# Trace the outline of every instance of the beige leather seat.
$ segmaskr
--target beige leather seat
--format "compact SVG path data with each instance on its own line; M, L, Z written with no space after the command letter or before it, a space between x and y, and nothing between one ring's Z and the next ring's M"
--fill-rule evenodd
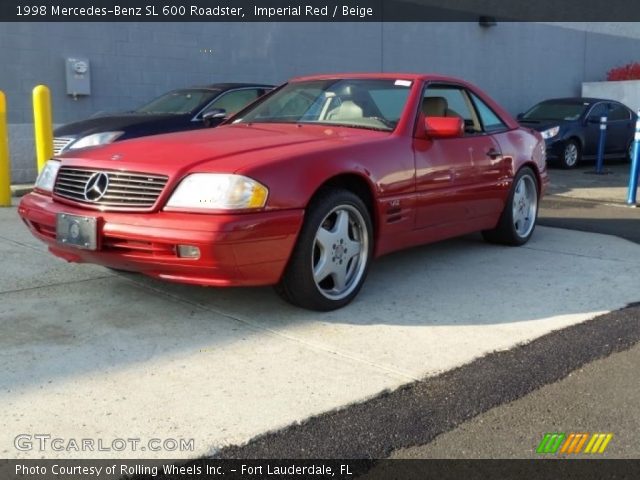
M427 97L423 98L421 107L422 111L425 116L433 116L442 117L447 116L448 104L446 98L442 97Z
M445 97L428 97L423 99L422 104L422 111L425 116L453 117L457 117L464 118L454 110L448 108L448 103Z
M327 116L327 120L336 120L341 121L348 120L359 119L363 118L363 110L351 100L345 100L337 107L328 112Z

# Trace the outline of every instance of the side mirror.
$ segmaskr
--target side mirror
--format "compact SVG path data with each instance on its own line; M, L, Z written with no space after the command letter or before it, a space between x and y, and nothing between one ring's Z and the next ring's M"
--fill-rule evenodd
M599 124L600 122L600 117L598 116L591 116L586 119L586 123L593 124Z
M203 123L207 126L211 126L213 124L219 123L225 119L227 114L225 109L214 109L203 114L202 119Z
M520 112L522 113L518 113L516 119L518 120L522 120L524 117L524 113Z
M459 117L426 117L424 121L425 131L427 136L433 138L451 138L463 136L465 124L463 119Z

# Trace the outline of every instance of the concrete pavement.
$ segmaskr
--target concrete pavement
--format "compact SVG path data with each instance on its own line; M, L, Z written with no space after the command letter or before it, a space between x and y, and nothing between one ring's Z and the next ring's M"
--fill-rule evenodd
M538 221L539 225L612 235L632 241L640 244L640 209L618 204L610 204L555 195L551 195L544 198L541 203Z
M599 175L593 174L595 167L595 162L585 162L575 169L565 170L553 168L548 171L551 181L548 194L561 197L615 204L626 204L630 171L630 165L628 161L622 160L607 160L605 164L605 170L609 174Z
M228 444L242 444L257 435L372 396L420 378L455 368L487 353L506 349L636 300L640 247L624 240L600 235L539 227L528 246L512 248L490 245L473 236L393 254L376 262L358 299L350 307L326 314L303 311L281 302L271 289L210 289L168 284L136 275L117 275L97 266L67 264L49 255L18 220L14 209L0 209L0 260L4 274L0 279L0 400L5 408L0 413L0 453L7 458L71 457L191 457L211 453ZM16 434L44 434L64 439L92 438L110 441L123 438L168 438L194 439L195 450L182 452L115 451L17 451L13 444Z

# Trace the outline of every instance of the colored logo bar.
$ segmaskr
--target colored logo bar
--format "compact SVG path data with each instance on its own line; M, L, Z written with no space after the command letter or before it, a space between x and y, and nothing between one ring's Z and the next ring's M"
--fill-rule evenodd
M613 437L613 433L568 433L546 433L537 448L535 453L542 454L554 454L558 453L565 454L577 454L581 453L590 454L603 454Z

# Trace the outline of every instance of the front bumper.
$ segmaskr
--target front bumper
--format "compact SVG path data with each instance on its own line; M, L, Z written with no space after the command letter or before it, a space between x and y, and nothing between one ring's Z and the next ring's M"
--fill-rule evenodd
M304 210L293 210L224 215L164 212L142 213L99 212L76 207L54 201L50 196L34 192L22 198L17 211L35 236L46 243L53 254L72 262L91 263L136 272L170 281L209 286L253 286L276 284L281 277L294 245L303 219ZM56 217L58 213L98 217L98 250L84 250L56 242ZM180 258L177 254L177 245L191 245L200 248L200 259Z
M549 139L545 139L546 155L548 159L555 160L561 158L563 154L565 144L565 140L556 137Z

